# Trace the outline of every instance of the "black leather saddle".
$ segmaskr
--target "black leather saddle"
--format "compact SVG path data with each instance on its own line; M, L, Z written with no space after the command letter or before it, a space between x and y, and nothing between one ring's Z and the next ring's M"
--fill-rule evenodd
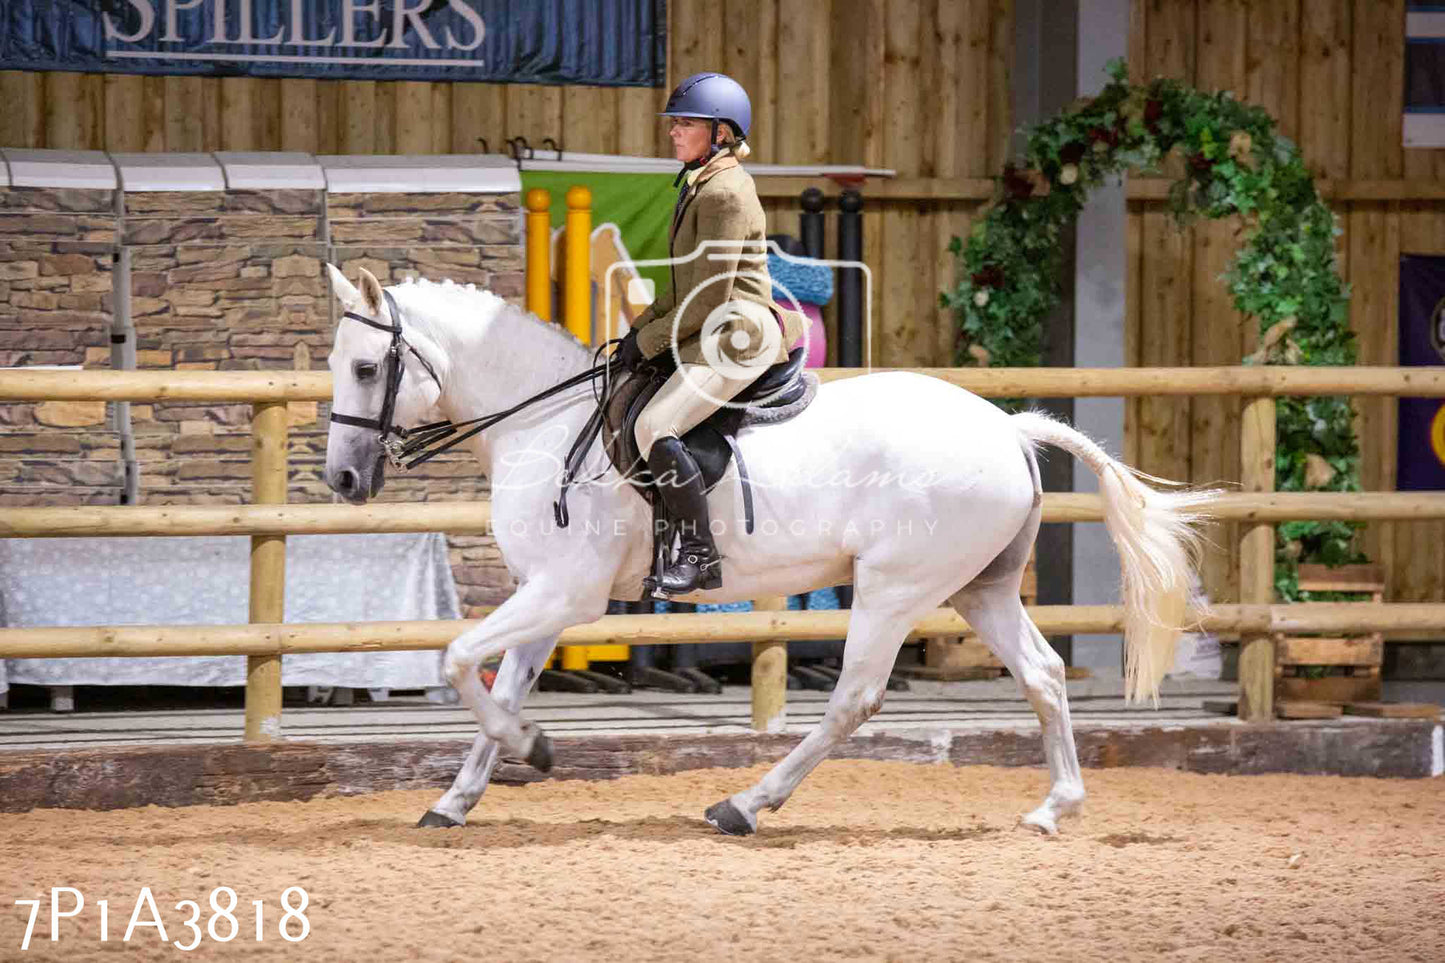
M677 521L671 518L637 446L634 427L642 410L674 371L670 354L642 366L628 379L610 388L599 413L594 413L590 429L584 429L568 458L560 498L554 507L559 525L566 527L566 492L580 460L598 430L610 461L626 482L632 483L651 504L653 516L653 573L643 580L644 591L664 599L657 586L669 562L677 536ZM754 531L754 515L750 480L734 436L746 424L784 421L805 409L811 401L813 380L804 377L805 349L801 347L791 350L786 361L770 366L759 378L682 438L699 465L708 492L723 478L730 462L737 461L746 533Z
M790 350L787 360L770 366L758 379L732 399L733 404L720 409L681 438L700 465L706 487L710 491L724 475L730 462L736 457L746 487L746 472L736 448L735 435L749 413L794 405L806 394L807 386L803 376L806 359L805 347ZM611 462L623 477L651 491L652 480L638 448L634 431L637 418L674 369L668 356L666 364L647 364L616 389L604 413L603 440ZM750 517L750 493L745 490L745 499Z

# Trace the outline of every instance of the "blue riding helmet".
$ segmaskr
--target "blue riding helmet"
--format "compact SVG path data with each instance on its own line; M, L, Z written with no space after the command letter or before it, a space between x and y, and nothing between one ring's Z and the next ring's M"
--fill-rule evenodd
M739 138L747 138L751 122L751 107L749 98L743 87L730 77L716 72L704 72L690 76L679 83L671 94L661 115L668 116L698 118L727 122Z

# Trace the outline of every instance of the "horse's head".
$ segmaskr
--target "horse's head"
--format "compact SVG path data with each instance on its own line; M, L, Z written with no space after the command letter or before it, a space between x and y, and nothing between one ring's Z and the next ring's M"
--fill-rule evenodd
M442 362L435 344L398 314L396 301L384 292L378 279L364 268L360 269L360 289L350 283L336 267L327 265L332 287L343 312L328 361L333 380L332 421L329 431L324 479L329 487L348 501L359 505L380 492L384 484L386 460L383 436L391 427L402 428L437 419L441 390L434 366Z

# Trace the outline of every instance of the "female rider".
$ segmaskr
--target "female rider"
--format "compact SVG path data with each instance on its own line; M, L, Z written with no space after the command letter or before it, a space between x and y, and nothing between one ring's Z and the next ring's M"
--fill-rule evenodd
M759 377L770 365L787 360L788 351L806 328L802 316L774 304L767 264L764 214L751 176L740 165L750 152L746 142L751 120L750 102L742 86L719 73L700 73L683 80L673 91L662 114L668 116L675 157L684 164L678 179L683 181L670 228L671 287L636 318L617 355L629 371L670 350L678 367L640 413L636 429L638 446L672 516L680 522L680 551L658 586L671 596L721 586L720 560L711 530L702 473L681 438Z

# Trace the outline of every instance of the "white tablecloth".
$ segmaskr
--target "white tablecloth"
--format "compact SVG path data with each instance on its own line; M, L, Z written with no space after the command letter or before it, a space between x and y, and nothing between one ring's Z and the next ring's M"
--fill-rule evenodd
M232 624L248 622L249 538L243 537L0 539L0 624L17 627L147 624ZM460 610L443 535L437 534L289 536L286 561L286 622L323 622L458 618ZM30 659L0 661L0 693L15 683L44 684L243 686L245 657L214 657ZM283 659L283 684L412 688L443 685L439 651L295 655Z

